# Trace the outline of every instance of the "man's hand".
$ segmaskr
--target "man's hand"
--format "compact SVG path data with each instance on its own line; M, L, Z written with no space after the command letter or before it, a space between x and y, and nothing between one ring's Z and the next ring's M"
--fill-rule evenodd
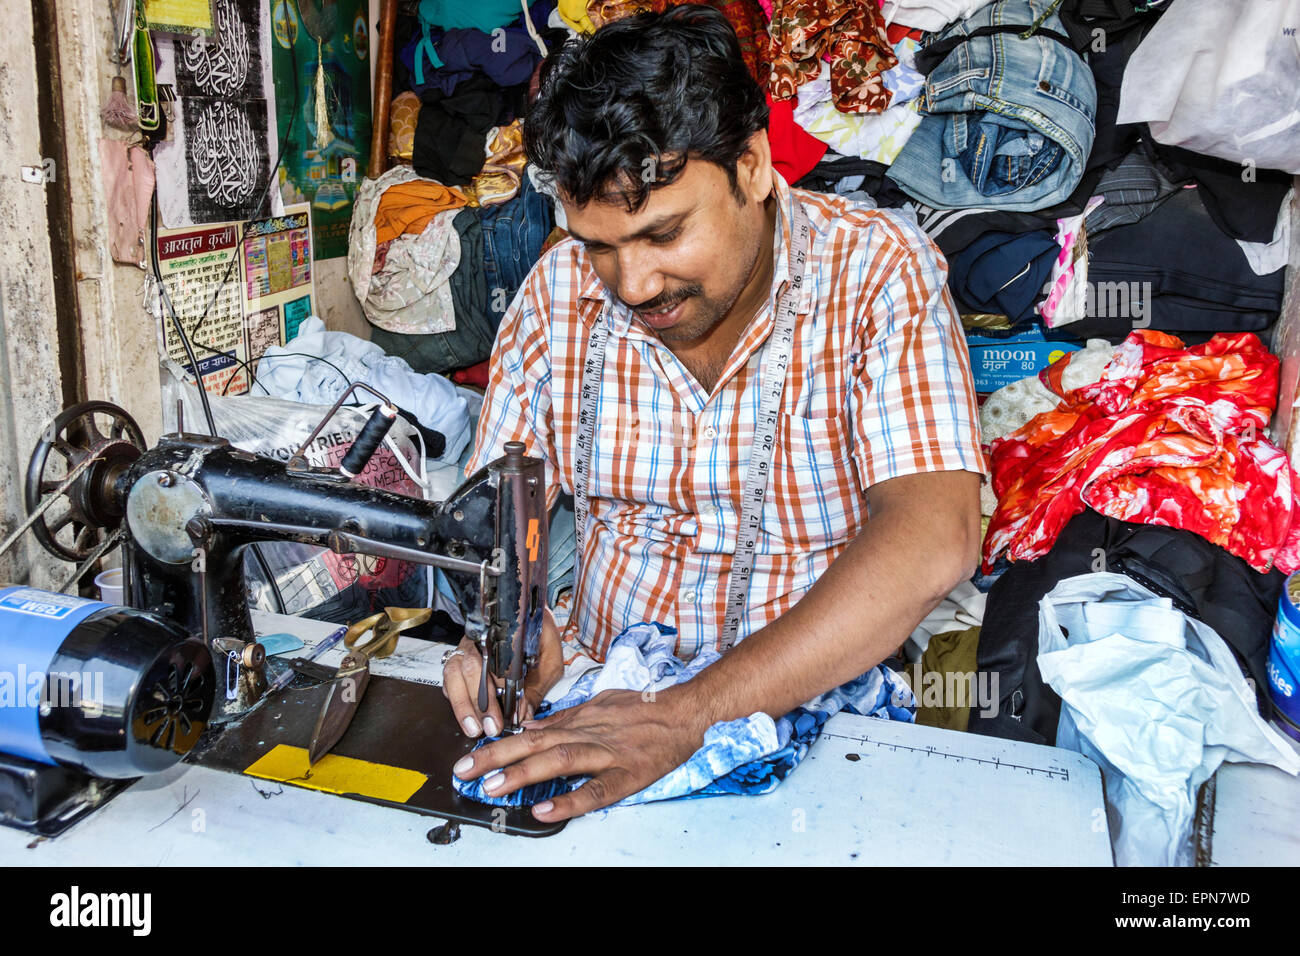
M466 637L447 660L443 670L443 692L451 704L457 720L467 736L476 737L485 732L489 736L496 736L505 727L495 687L489 687L487 711L480 711L477 704L484 663L483 656L473 641ZM525 681L524 693L518 704L517 720L527 720L539 707L546 694L558 681L563 674L562 649L558 630L550 609L545 608L537 665L528 671Z
M522 732L485 746L460 761L453 770L462 779L475 779L503 767L483 785L493 797L511 793L525 786L567 776L591 776L579 789L532 807L536 819L556 823L610 805L638 792L681 765L703 744L704 720L691 706L683 685L649 696L633 691L605 691L588 702L526 725Z

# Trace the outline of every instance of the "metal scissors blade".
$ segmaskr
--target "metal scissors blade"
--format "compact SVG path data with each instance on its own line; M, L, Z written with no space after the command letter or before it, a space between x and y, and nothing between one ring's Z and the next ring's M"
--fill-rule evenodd
M431 609L389 608L355 623L348 630L343 642L347 650L334 678L329 685L308 749L309 764L313 765L333 748L348 730L368 686L370 678L370 659L389 656L395 650L400 633L427 621L431 615ZM359 639L368 631L372 633L370 638L359 643Z
M370 680L369 657L363 652L349 652L328 687L325 700L319 715L308 750L309 763L313 765L331 749L340 740L351 724Z

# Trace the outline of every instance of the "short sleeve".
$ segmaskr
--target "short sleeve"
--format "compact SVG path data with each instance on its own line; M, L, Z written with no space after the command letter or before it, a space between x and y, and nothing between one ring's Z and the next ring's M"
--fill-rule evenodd
M918 473L957 470L987 474L987 462L981 447L977 404L968 350L955 303L946 286L947 266L941 253L918 226L892 216L880 245L869 254L883 264L874 281L868 284L858 307L850 385L850 404L854 426L853 453L862 490L892 478Z
M545 270L540 263L531 273L502 319L490 356L488 383L474 441L474 448L465 470L466 478L503 454L505 443L512 441L523 441L527 455L541 458L545 464L548 510L554 507L562 489L559 484L551 399L551 356L548 338L550 303L545 291Z

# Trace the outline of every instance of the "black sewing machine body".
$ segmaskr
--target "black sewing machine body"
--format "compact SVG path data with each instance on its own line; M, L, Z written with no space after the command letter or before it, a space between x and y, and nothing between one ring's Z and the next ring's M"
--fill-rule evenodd
M472 634L485 646L492 674L521 687L528 663L537 653L545 595L547 526L541 464L515 448L470 478L445 502L435 503L357 484L336 471L296 466L239 450L223 439L189 434L170 434L120 472L111 489L124 517L124 593L129 606L167 617L204 640L219 657L235 651L251 675L233 712L243 711L258 696L260 659L243 651L255 643L243 570L243 550L256 542L290 541L326 547L340 553L366 554L444 567Z
M0 648L11 656L79 662L117 674L92 716L95 733L81 732L79 704L14 717L0 737L22 745L0 753L0 823L51 835L116 793L100 775L106 766L116 778L161 769L190 754L207 726L228 723L234 757L239 758L241 718L271 697L266 655L252 627L243 564L244 550L260 542L296 542L442 568L485 663L484 687L497 686L509 730L528 670L538 654L546 595L548 544L543 465L516 442L439 504L365 486L354 481L388 428L377 412L338 469L312 468L299 453L286 463L235 448L226 439L177 431L148 449L131 416L110 403L94 402L68 409L50 422L33 454L25 484L29 518L8 540L7 547L29 526L47 551L80 564L65 586L65 591L115 542L123 548L123 608L18 586L0 591L20 612L7 618L21 633L0 636ZM448 712L437 724L439 780L466 745ZM416 812L444 811L480 823L436 793L437 800ZM359 731L378 744L402 737L363 721ZM37 612L70 621L29 625L21 611ZM103 619L134 635L106 643ZM444 705L439 694L418 705L436 710ZM163 732L180 720L184 733ZM530 819L514 829L532 833Z

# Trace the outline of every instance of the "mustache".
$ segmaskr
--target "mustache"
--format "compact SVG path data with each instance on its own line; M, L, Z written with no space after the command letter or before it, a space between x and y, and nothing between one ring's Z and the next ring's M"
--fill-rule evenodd
M679 290L665 292L654 298L638 305L623 302L631 311L641 313L658 311L672 308L689 298L702 294L702 287L697 284L691 284Z

